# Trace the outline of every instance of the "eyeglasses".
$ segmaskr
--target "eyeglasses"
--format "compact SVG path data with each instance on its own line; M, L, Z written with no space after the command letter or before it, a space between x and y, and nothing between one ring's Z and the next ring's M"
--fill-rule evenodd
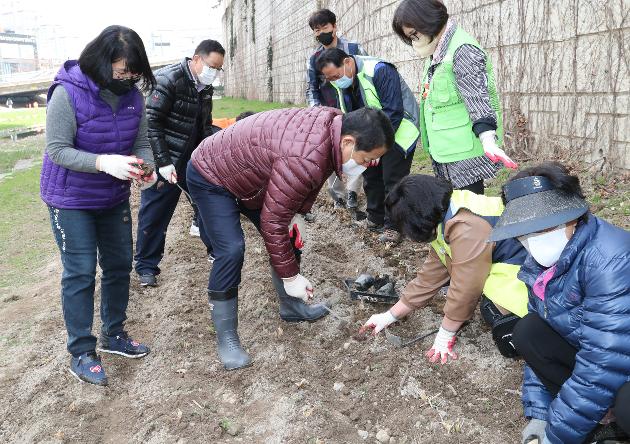
M419 41L421 36L421 34L417 32L419 31L414 30L413 33L410 34L406 37L411 41Z
M211 69L217 70L219 72L223 72L223 68L221 67L216 67L212 66L207 63L201 59L202 63L207 67Z

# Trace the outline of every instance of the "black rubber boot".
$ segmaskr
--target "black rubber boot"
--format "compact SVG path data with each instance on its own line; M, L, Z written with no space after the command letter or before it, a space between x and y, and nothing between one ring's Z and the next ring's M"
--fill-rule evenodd
M329 313L324 304L306 304L300 299L290 296L285 292L283 283L281 278L273 270L271 271L274 286L280 301L280 306L279 310L281 319L287 322L315 321L325 316Z
M241 346L237 331L238 325L238 288L232 288L227 291L223 292L208 291L211 311L211 316L216 333L219 357L227 370L233 370L245 367L251 365L251 358Z

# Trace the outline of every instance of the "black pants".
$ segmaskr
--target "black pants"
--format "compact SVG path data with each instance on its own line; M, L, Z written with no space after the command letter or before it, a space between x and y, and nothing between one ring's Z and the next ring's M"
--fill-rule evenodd
M554 398L566 380L570 378L575 365L575 358L578 350L571 345L535 313L530 313L517 323L513 332L513 341L517 350ZM617 423L626 433L630 433L630 382L622 386L617 395L614 407Z
M387 193L403 178L409 174L413 158L413 152L408 153L405 157L399 147L395 146L386 153L381 159L378 166L369 168L363 173L364 181L364 190L366 195L368 220L379 225L385 224L385 228L393 229L389 222L385 212L384 202Z

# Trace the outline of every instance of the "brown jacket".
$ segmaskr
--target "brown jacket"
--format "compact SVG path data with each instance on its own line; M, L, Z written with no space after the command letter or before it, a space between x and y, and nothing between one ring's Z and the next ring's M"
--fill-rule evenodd
M401 299L404 304L413 309L421 308L427 305L440 289L450 281L450 285L446 296L447 300L444 309L445 316L454 321L465 321L471 319L481 294L492 264L492 252L495 244L486 242L492 229L489 223L482 218L463 208L444 225L444 236L451 248L452 258L446 257L447 266L443 265L432 247L423 265L414 279L408 283L403 292Z

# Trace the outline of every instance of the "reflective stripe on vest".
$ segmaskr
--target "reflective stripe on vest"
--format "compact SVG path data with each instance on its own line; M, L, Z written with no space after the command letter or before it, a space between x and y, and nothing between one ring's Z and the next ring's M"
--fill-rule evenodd
M458 27L450 41L444 58L437 66L430 82L427 95L422 94L420 106L420 124L422 145L437 162L444 163L462 160L484 155L484 151L480 141L473 131L473 123L459 92L453 69L453 57L458 48L464 45L470 45L483 50L474 38ZM488 93L492 108L495 112L497 127L496 133L499 147L503 142L503 129L502 114L499 97L496 87L492 64L486 54L486 69ZM423 85L427 84L429 70L432 58L428 58L424 65Z
M362 56L354 56L357 60L356 64L357 68L362 65L361 70L357 72L362 98L366 106L377 109L382 110L381 102L373 82L376 65L381 62L387 63L380 59L374 57ZM419 122L414 122L412 117L415 113L410 110L405 110L405 114L395 134L395 141L406 153L415 148L415 143L420 135ZM340 108L344 114L347 112L343 96L343 91L331 82L337 91L338 95Z
M483 289L483 294L496 304L521 317L527 314L528 291L524 283L516 278L521 266L504 263L493 263ZM501 199L497 197L490 197L479 195L467 190L453 190L449 212L454 217L460 209L464 208L483 218L496 217L500 216L504 208ZM437 239L430 243L443 265L447 265L446 257L452 258L451 246L444 240L443 223L440 223L437 228Z

